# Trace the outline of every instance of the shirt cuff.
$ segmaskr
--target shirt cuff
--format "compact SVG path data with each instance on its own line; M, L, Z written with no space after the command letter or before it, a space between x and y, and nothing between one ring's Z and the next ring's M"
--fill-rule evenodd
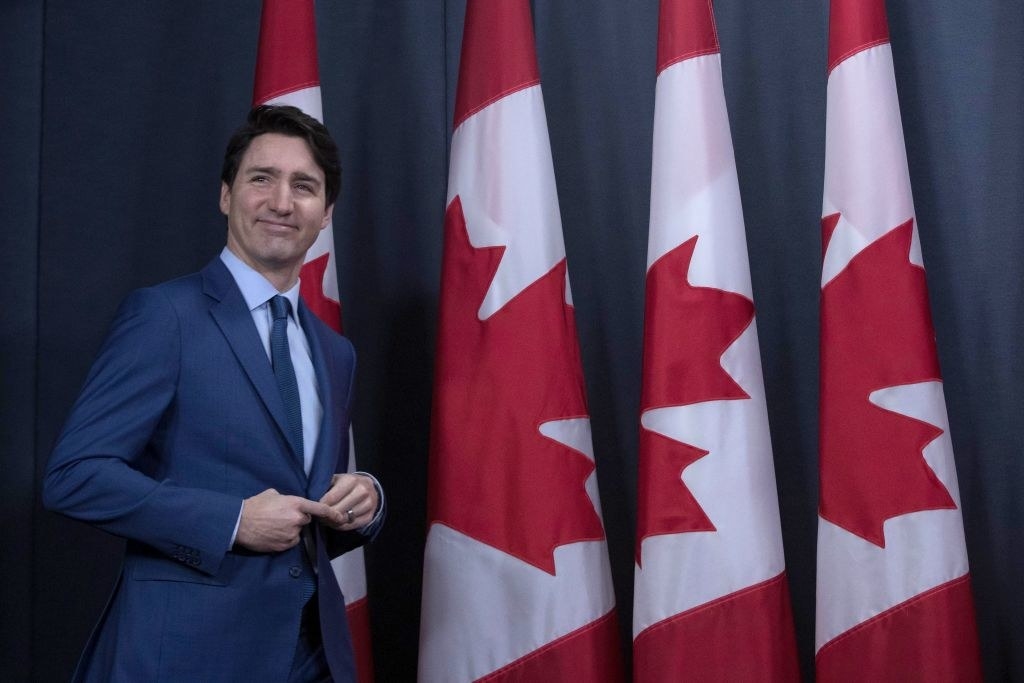
M229 544L227 550L230 552L234 545L240 525L240 523L244 506L244 499L239 507L239 511L233 531L231 535Z

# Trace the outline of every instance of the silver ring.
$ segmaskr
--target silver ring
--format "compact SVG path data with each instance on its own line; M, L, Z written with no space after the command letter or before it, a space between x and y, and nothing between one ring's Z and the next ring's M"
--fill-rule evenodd
M348 509L347 512L347 521L349 524L353 523L354 519L354 510L352 509Z

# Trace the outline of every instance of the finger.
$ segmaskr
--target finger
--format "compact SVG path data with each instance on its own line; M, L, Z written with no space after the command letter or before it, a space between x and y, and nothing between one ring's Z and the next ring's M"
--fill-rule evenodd
M331 507L324 503L296 497L296 506L299 511L315 517L322 517L329 513Z
M320 502L311 501L303 499L302 510L313 517L319 518L335 525L339 525L343 523L344 517L340 511L333 507L324 503Z
M344 513L344 520L345 526L350 527L355 527L357 523L359 514L352 508L347 508Z
M350 475L336 475L331 487L321 498L320 501L329 505L335 505L342 501L348 495L349 495L354 487L355 483Z
M343 521L347 527L352 528L361 526L366 522L361 522L365 517L370 508L365 499L356 499L352 497L348 497L337 505L332 506L341 516Z
M371 522L373 518L375 510L374 508L366 505L359 505L352 508L348 508L345 512L344 516L346 522L345 526L352 529L356 529L365 526Z
M363 485L362 482L353 482L352 486L345 495L330 504L337 509L346 510L351 508L364 507L368 504L373 504L375 496L374 492L371 486Z
M344 497L344 492L340 491L333 487L321 497L319 502L332 506L338 503Z

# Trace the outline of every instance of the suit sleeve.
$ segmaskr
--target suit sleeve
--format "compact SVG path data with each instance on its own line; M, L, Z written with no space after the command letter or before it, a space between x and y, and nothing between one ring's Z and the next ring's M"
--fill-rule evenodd
M135 291L122 305L52 453L43 484L43 502L46 507L109 532L148 545L166 555L206 573L215 574L226 553L242 501L237 497L203 489L180 486L159 476L163 444L159 438L165 414L173 404L180 365L181 329L177 314L165 295L155 288Z
M374 483L379 497L378 510L372 522L362 529L346 531L333 530L325 525L319 525L325 545L328 557L334 558L374 540L382 528L386 515L386 504L384 492L378 481L374 477ZM349 358L348 364L350 368L345 399L344 415L351 416L351 405L355 375L355 352L350 342L346 339L343 347ZM348 471L350 452L350 423L342 426L347 433L340 438L335 471L341 473Z

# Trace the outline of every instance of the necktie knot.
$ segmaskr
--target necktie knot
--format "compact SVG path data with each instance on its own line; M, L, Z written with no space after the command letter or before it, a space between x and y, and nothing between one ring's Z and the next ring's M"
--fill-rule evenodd
M272 317L276 321L285 318L289 315L291 308L290 301L285 297L281 295L274 295L269 301Z

